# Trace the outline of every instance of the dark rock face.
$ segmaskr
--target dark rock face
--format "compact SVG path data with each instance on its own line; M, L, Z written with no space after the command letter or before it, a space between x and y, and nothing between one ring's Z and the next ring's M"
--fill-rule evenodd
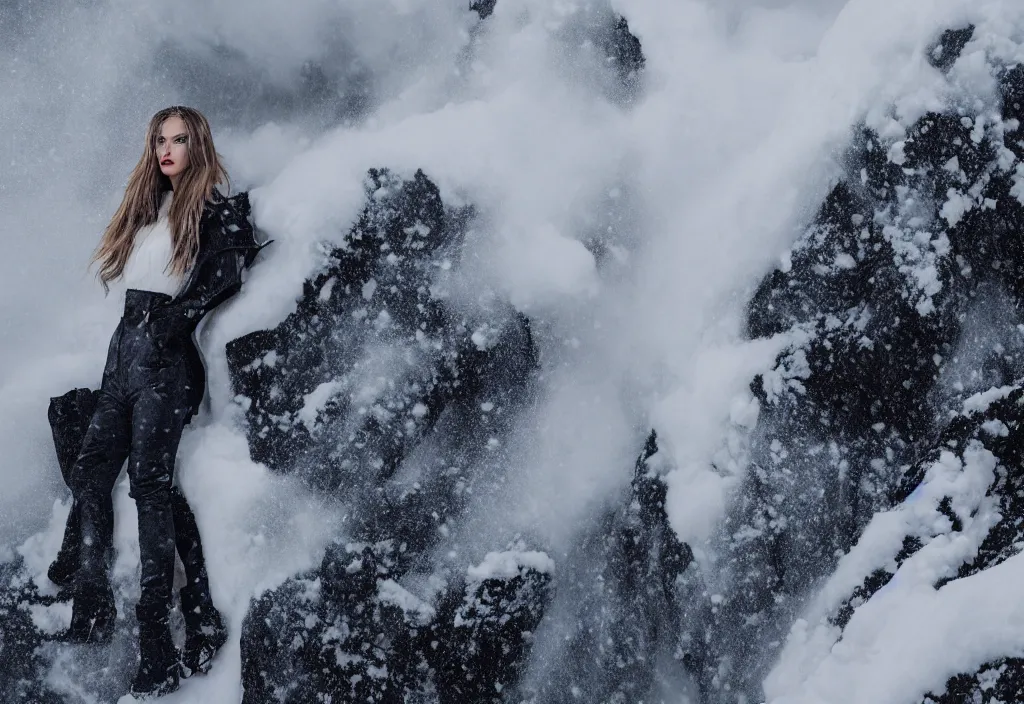
M939 499L934 511L946 519L947 529L934 535L909 536L917 550L938 537L953 538L958 534L966 535L979 523L991 524L974 558L959 565L950 565L949 573L941 578L936 586L967 577L994 566L1019 553L1024 543L1024 412L1024 389L1019 383L986 392L968 400L967 409L951 421L939 446L946 457L935 457L935 464L949 461L951 456L962 465L962 475L981 472L989 490L972 504L956 492L950 491ZM923 700L924 704L950 704L954 702L1007 702L1024 700L1024 662L1018 658L1002 658L973 672L951 677L942 696L931 695ZM923 476L925 468L924 463L906 476L905 492L927 484L929 477ZM902 554L896 557L899 565L910 555ZM874 583L882 586L883 579L875 576Z
M530 646L529 634L543 615L552 565L544 554L512 550L496 557L506 571L475 580L435 570L435 582L452 583L427 604L398 584L415 567L421 568L446 526L458 517L474 484L471 468L486 469L505 438L535 374L536 358L526 319L487 292L468 301L450 295L464 239L471 225L472 210L444 208L436 187L419 171L409 182L375 169L367 178L367 205L342 247L326 252L322 270L309 279L297 311L274 330L253 333L228 345L229 362L237 391L244 395L252 456L279 471L296 472L326 492L342 490L353 507L352 533L364 542L333 545L317 571L294 579L258 600L247 617L243 638L245 701L314 701L328 694L367 701L398 701L435 692L440 701L486 701L514 681ZM428 445L435 458L412 479L394 476L410 453ZM307 399L320 390L321 398L312 409Z
M502 692L517 682L532 644L532 634L541 620L549 598L550 571L554 564L542 553L509 552L490 554L483 564L470 572L470 579L460 603L449 597L443 601L439 619L427 651L427 660L436 673L435 685L439 701L445 704L470 701L499 703L505 700Z
M570 701L582 696L626 701L650 691L658 679L656 650L672 647L679 629L676 582L692 562L692 552L675 538L664 511L665 489L657 464L649 462L658 450L653 433L637 463L632 489L622 508L606 516L579 551L592 554L577 563L598 566L584 570L574 569L560 581L580 592L573 640L557 667L558 675L537 685L520 682L529 659L534 636L551 598L553 563L544 553L524 551L522 544L488 555L484 562L455 578L426 602L398 584L411 563L408 546L395 541L331 545L319 570L295 578L256 600L243 625L242 651L245 703L325 701L327 696L363 701L503 702L511 696L533 701Z
M573 9L562 30L566 43L565 50L567 54L575 54L582 47L592 46L596 51L590 58L609 70L612 81L601 88L613 101L626 105L631 104L637 97L642 87L643 68L646 62L639 39L630 31L627 19L615 13L606 2L583 3ZM498 0L471 0L469 9L477 12L482 21L492 15Z
M471 305L452 300L448 287L472 213L470 209L445 209L435 186L420 171L407 183L386 171L371 171L366 183L368 205L352 229L344 247L325 252L323 269L308 280L298 310L273 330L253 333L230 343L227 350L234 388L244 397L252 458L280 471L300 472L321 489L376 485L389 479L406 453L445 416L463 415L460 437L484 435L509 415L535 364L528 323L508 305L486 292Z
M613 63L624 85L635 85L646 62L639 39L630 32L629 26L625 17L619 16L605 42L605 53Z
M678 540L668 521L665 509L664 457L659 456L655 433L651 433L638 459L630 489L618 507L601 515L561 565L557 586L566 605L559 616L571 625L556 635L566 643L557 659L536 668L541 674L507 701L556 702L589 701L660 701L657 691L660 683L674 676L686 678L683 666L674 661L682 610L680 585L692 563L692 550Z
M440 597L438 609L422 601L395 582L396 569L402 562L389 542L372 545L333 545L316 575L301 576L257 600L246 619L242 644L244 703L279 702L348 701L386 702L437 701L444 703L502 701L501 691L514 681L530 647L530 634L542 617L553 563L542 553L511 551L490 554L483 564L469 571L470 582L454 586Z
M1020 153L1019 132L1006 122L1020 111L1021 80L1018 68L997 70L1002 94L1003 120L961 108L920 117L902 140L883 139L864 127L847 159L847 174L832 190L808 231L795 243L785 265L765 278L749 306L748 329L753 338L785 333L793 340L774 368L751 386L763 407L752 442L751 465L740 503L729 519L723 547L731 568L714 623L725 627L695 656L706 701L731 701L737 691L754 698L798 604L856 542L873 514L915 503L915 511L933 511L933 530L910 531L838 608L831 621L843 629L856 609L890 581L896 569L937 537L961 533L982 539L978 555L968 563L950 565L935 587L994 566L1020 550L1019 378L1024 374L1024 351L1018 330L1024 259L1019 236L1024 217L1015 156ZM966 694L977 691L994 702L990 681L1010 700L1020 698L1014 666L1003 660L950 680L944 701L975 701ZM972 35L970 29L946 33L931 58L939 69L948 70ZM984 487L978 498L941 490L951 474ZM729 637L747 647L714 648ZM992 400L982 392L1005 386Z
M41 635L34 625L29 610L32 603L34 591L21 563L17 561L0 565L0 662L5 663L0 669L0 693L4 693L4 701L46 704L58 704L63 700L42 683L49 665L37 651L43 644Z
M23 702L34 704L65 704L69 702L95 701L100 702L116 701L127 693L138 662L137 623L133 607L138 595L137 578L134 585L117 579L113 584L116 605L119 615L111 644L102 646L65 644L44 635L33 620L33 609L39 609L38 616L62 597L43 595L32 581L32 576L20 558L13 562L0 565L0 663L0 699L4 702ZM176 601L171 616L172 629L180 640L183 624L180 608Z
M500 445L536 367L527 322L507 306L491 299L478 309L456 308L442 293L444 279L457 265L462 239L471 228L472 211L445 208L433 184L421 173L405 182L385 171L371 171L367 181L367 205L343 247L326 253L324 269L310 278L297 311L275 330L254 333L229 344L229 360L237 391L244 396L253 456L279 471L298 472L320 488L355 495L354 535L364 542L332 545L320 568L262 596L251 609L243 633L245 701L313 701L326 694L380 702L429 695L442 702L502 701L502 692L515 690L550 595L549 558L518 548L488 556L500 569L473 568L465 577L424 563L441 527L457 519L474 480L465 468L477 465L495 437ZM663 616L674 598L674 581L692 559L668 527L664 509L665 485L647 463L656 450L653 434L638 464L628 508L610 513L585 549L597 554L603 567L585 577L589 588L613 595L619 609L583 609L589 626L578 633L578 656L569 664L585 692L633 694L648 687L656 672L647 648L653 643L671 644L676 630ZM353 403L356 373L384 349L406 349L379 398L366 402L368 413ZM418 447L431 442L446 462L411 483L395 480L400 464ZM415 597L398 583L413 581L425 565L447 587L427 598ZM304 398L326 383L332 391L315 415L304 409Z
M750 438L749 465L743 487L713 547L717 560L709 573L670 529L654 435L641 455L630 494L603 515L559 564L558 580L526 570L471 595L460 578L444 578L443 590L404 601L408 609L385 601L380 586L407 581L432 543L423 537L433 507L441 506L439 522L455 520L460 510L457 491L439 477L416 487L395 487L396 466L468 397L480 401L463 379L491 380L494 395L511 385L497 363L469 373L486 354L451 332L451 311L428 294L433 268L409 263L402 285L380 304L351 300L369 281L389 281L379 252L409 253L418 222L431 233L410 259L428 261L451 257L473 216L444 208L424 177L401 183L385 172L371 172L369 204L347 247L327 255L324 270L311 280L298 313L273 333L258 333L231 346L232 369L240 392L248 398L254 456L283 471L299 471L324 488L361 483L368 495L388 497L380 511L364 500L356 535L363 543L332 547L319 570L261 597L246 623L246 700L263 701L292 680L321 693L354 680L368 684L367 670L341 669L321 649L330 626L346 619L355 644L386 643L358 666L388 673L357 694L378 702L398 694L452 701L512 700L538 702L660 700L658 682L670 678L702 702L760 701L762 681L806 599L853 547L874 515L927 497L937 530L909 532L830 616L839 629L892 578L893 571L941 534L978 530L979 551L969 564L951 564L935 586L985 570L1015 554L1021 544L1017 478L1018 379L1024 377L1024 344L1018 332L1024 251L1017 236L1024 224L1023 190L1014 169L1023 147L1011 122L1024 112L1024 68L999 69L1003 120L962 108L923 115L900 140L882 137L866 126L857 132L841 178L779 269L766 276L749 304L748 331L751 338L785 334L789 343L772 370L751 384L762 411ZM355 445L324 449L314 436L319 425L350 428L350 401L329 401L310 424L299 398L341 377L353 359L332 340L333 330L353 328L348 318L373 319L387 310L389 343L420 328L444 343L432 353L418 356L432 368L385 409L427 408L419 421L384 415L332 435ZM977 691L1017 695L1015 661L1000 660L950 680L943 702ZM560 614L571 622L555 660L524 675L532 631L544 627L545 608L561 598ZM497 305L470 313L511 342L509 359L528 358L527 323ZM939 491L936 468L968 474L986 487L974 502ZM945 34L930 58L947 71L971 36L967 30ZM640 70L642 56L623 22L616 60ZM478 613L504 614L452 635L468 619L451 604L485 602ZM382 332L365 322L344 344L365 350ZM371 615L372 627L349 615L357 602ZM979 393L1004 385L1009 389L981 404ZM325 599L322 584L343 585ZM521 623L502 636L501 623Z
M974 675L959 675L949 679L946 692L939 696L926 696L922 704L1001 704L1020 701L1024 695L1024 661L1019 658L1005 658L984 666Z
M481 19L485 19L493 13L497 0L472 0L470 3L470 10L477 12Z
M949 70L959 57L964 47L973 37L975 28L972 24L963 28L946 30L935 45L927 52L926 57L931 64L944 72Z
M983 536L976 555L971 561L947 565L947 572L934 584L938 588L953 580L968 577L1002 562L1019 551L1024 530L1020 492L1024 485L1020 462L1022 449L1020 433L1024 392L1018 384L974 395L966 401L962 411L953 416L930 451L906 471L897 492L900 502L915 504L917 513L930 512L930 529L909 533L904 537L902 545L883 568L875 570L841 607L834 622L844 627L855 608L869 599L890 580L896 569L933 540L977 533ZM946 486L951 476L962 476L975 491L980 487L988 490L972 498L964 496L964 483ZM928 519L920 524L929 527Z
M566 23L562 31L565 41L567 56L579 51L581 47L592 47L593 54L586 59L595 62L604 68L605 79L597 88L612 101L624 107L631 105L639 95L642 88L643 70L646 62L639 39L630 31L627 19L602 4L579 7L576 13Z
M274 330L254 333L228 344L229 365L246 414L252 455L277 471L298 473L323 491L343 491L353 510L349 529L358 542L332 544L319 568L261 596L252 607L243 628L242 649L245 702L317 701L328 695L370 701L501 702L510 690L534 697L572 697L570 679L560 678L538 688L520 683L537 627L551 598L553 562L543 553L526 551L522 542L488 556L484 563L460 575L430 555L445 527L458 520L479 472L506 470L488 455L502 445L531 384L537 366L527 320L489 294L459 308L445 293L465 236L472 229L472 210L445 208L434 185L420 172L407 182L381 169L367 176L367 205L343 246L325 253L323 269L309 279L297 311ZM581 604L582 627L566 664L578 689L600 697L612 691L628 697L649 689L657 674L649 647L671 648L678 627L664 615L674 609L675 581L693 558L668 525L664 507L666 489L657 467L649 464L657 449L653 433L637 464L634 481L623 508L610 512L580 549L595 565L565 578L590 598ZM402 352L375 398L359 401L358 371L397 349ZM409 481L400 467L426 445L439 458ZM305 400L318 389L329 388L313 414ZM424 575L436 586L415 597L409 585L423 585Z

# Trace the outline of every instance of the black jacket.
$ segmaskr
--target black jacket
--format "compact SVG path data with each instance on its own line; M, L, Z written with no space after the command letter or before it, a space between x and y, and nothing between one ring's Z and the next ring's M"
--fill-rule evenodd
M249 218L251 210L247 191L226 199L215 189L212 196L206 201L200 223L200 241L197 256L178 295L152 309L149 314L149 325L157 345L171 355L185 354L192 377L190 400L193 413L197 412L205 394L205 369L194 339L195 330L204 315L241 290L243 270L251 266L258 252L272 241L259 243Z

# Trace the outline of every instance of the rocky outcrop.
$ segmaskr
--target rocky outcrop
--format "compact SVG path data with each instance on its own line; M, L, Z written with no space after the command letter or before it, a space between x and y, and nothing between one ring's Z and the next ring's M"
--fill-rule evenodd
M410 449L434 428L443 415L460 415L459 437L485 435L513 411L516 397L529 382L535 362L528 322L507 303L486 291L471 302L452 297L453 276L472 215L471 208L444 208L436 187L420 172L407 182L385 170L371 170L366 183L367 205L342 246L324 252L323 267L307 280L297 311L273 330L256 332L229 343L227 350L233 385L245 407L252 458L276 470L300 473L321 489L371 487L387 480Z
M1020 701L1024 695L1024 660L1017 658L1005 658L981 667L974 674L963 674L949 679L945 693L926 697L921 704L960 704L967 702L974 704L1003 704Z
M4 665L0 670L0 690L4 695L5 701L37 702L41 704L59 704L63 700L43 683L49 665L39 651L43 644L42 636L33 622L30 610L35 601L35 591L21 561L0 564L0 660Z
M485 19L492 14L497 3L497 0L471 0L469 7L470 10L477 12L481 19Z
M926 113L899 138L885 138L864 126L846 160L846 175L835 185L811 226L759 288L750 304L749 330L752 337L786 334L791 343L773 370L752 385L763 409L752 450L752 466L738 511L730 518L727 543L740 570L732 581L738 594L724 602L735 611L733 637L758 644L749 651L712 657L702 679L710 701L727 701L729 689L758 697L759 679L771 662L771 646L784 638L788 611L806 596L805 585L819 583L850 550L876 551L861 584L832 611L831 624L840 629L904 566L931 544L930 555L955 536L976 547L976 553L948 550L933 585L937 588L996 565L1020 551L1019 379L1024 375L1024 350L1019 333L1024 257L1019 237L1024 221L1020 158L1021 66L992 66L1001 93L999 108L960 105L945 113ZM1012 662L1002 660L949 680L947 693L925 701L974 701L972 692L985 692L983 701L1019 699ZM886 549L856 544L875 515L895 513L906 516L908 531ZM928 57L939 70L949 70L974 32L971 27L944 33Z
M479 308L455 305L444 286L457 271L459 246L472 227L472 210L445 208L434 185L420 172L407 182L382 169L367 175L367 205L342 246L325 252L323 268L309 279L296 312L274 330L254 333L228 344L229 364L246 415L252 456L280 472L298 473L323 491L343 491L353 508L352 541L330 546L319 568L262 595L251 608L242 633L245 702L308 701L318 692L379 702L432 693L442 702L502 701L502 693L518 689L535 631L550 600L554 563L542 552L529 552L522 543L492 554L460 576L430 557L446 527L457 522L488 455L504 444L519 407L528 396L536 365L527 319L487 295ZM635 693L655 677L654 662L646 652L651 642L671 643L676 630L664 609L673 607L675 579L691 561L689 549L679 543L666 520L664 483L654 458L657 448L653 433L638 461L626 506L609 514L582 550L598 555L602 568L579 577L600 599L615 598L616 608L589 609L602 602L590 599L581 616L589 625L575 636L583 657L571 664L587 691ZM410 480L400 479L399 466L424 444L444 460ZM361 367L390 373L367 392ZM398 364L380 366L382 350L398 359Z
M545 675L518 692L516 701L557 702L580 701L658 701L650 698L664 683L684 674L683 664L674 661L681 625L683 584L694 561L691 548L680 542L669 524L665 506L667 489L663 477L670 466L659 452L656 434L651 432L637 461L629 490L616 508L599 517L567 557L558 584L565 606L559 617L569 624L562 636L566 643L557 660L536 668Z
M596 52L588 58L607 71L612 81L602 89L610 99L624 105L631 104L638 96L642 86L643 69L646 63L640 40L631 32L626 18L614 12L611 6L603 1L564 7L560 21L565 42L565 50L568 55L576 54L583 47ZM476 12L482 21L493 15L498 0L471 0L469 9Z
M745 480L703 563L673 534L665 512L664 471L653 434L639 462L631 490L559 562L558 579L524 595L533 631L547 607L579 625L566 629L556 664L534 665L529 678L520 678L529 647L483 678L517 701L624 700L657 697L659 682L669 678L704 702L760 700L762 679L777 658L792 621L877 515L911 509L929 529L909 531L836 606L828 619L840 632L899 568L940 535L967 532L979 544L975 557L951 561L936 587L998 564L1018 551L1015 456L1017 380L1024 377L1024 347L1017 328L1024 250L1016 240L1024 221L1018 136L1024 69L996 66L1001 111L978 106L924 114L899 136L883 136L865 124L857 130L839 178L812 223L758 288L749 304L748 333L752 338L783 335L787 345L774 367L751 384L762 411L750 435ZM431 234L415 254L428 262L457 249L473 213L445 209L422 176L406 184L381 171L371 173L368 192L376 195L349 238L355 245L330 252L323 271L311 279L299 311L274 334L258 333L231 346L232 367L248 413L253 453L281 471L299 471L327 490L354 485L387 499L384 509L359 511L359 550L387 548L387 570L363 585L360 599L380 610L379 583L408 581L411 573L390 564L428 554L426 507L440 507L440 523L458 520L457 494L441 481L394 493L395 468L452 408L481 401L461 379L491 379L495 395L513 387L496 364L471 372L487 354L452 334L446 303L418 297L415 304L353 296L387 271L380 252L407 253L420 222ZM429 381L383 405L388 412L422 406L422 422L387 413L328 433L346 440L327 454L309 437L352 412L344 398L310 409L312 392L343 377L344 352L331 350L331 336L315 327L350 330L348 319L377 318L388 312L387 330L425 330L455 354L434 354ZM397 631L360 637L406 643L402 655L381 651L394 678L385 691L443 690L473 668L463 654L435 659L409 636L453 624L443 606L468 596L452 586L412 601L433 618L425 627L395 607L386 619ZM257 644L258 621L298 628L307 589L297 582L265 595L248 623ZM528 350L526 321L498 305L469 314L512 342L505 350ZM1012 661L998 661L949 681L950 693L985 687L1001 672L1002 692L1014 681ZM948 71L972 36L970 28L948 32L929 50L929 61ZM381 331L366 324L344 340L363 357ZM307 583L354 559L337 546ZM983 487L970 501L949 489L953 474ZM317 623L345 610L347 596L315 608ZM412 266L408 276L422 294L436 268ZM977 400L994 387L1011 390L983 407ZM408 540L411 557L397 556L392 547ZM485 685L465 700L489 701ZM483 643L494 636L485 628L469 640ZM307 672L319 672L315 660L299 658ZM332 286L353 281L337 301ZM282 639L272 642L270 653L284 653ZM390 519L411 527L399 536ZM301 335L302 351L288 342ZM397 376L389 388L406 388Z
M578 549L591 555L566 564L571 572L559 581L575 590L577 628L558 668L560 676L544 682L522 682L536 631L550 603L555 564L544 552L528 551L521 542L510 549L488 554L482 563L453 578L439 565L429 579L408 570L418 562L407 544L395 542L332 544L319 568L262 595L251 608L243 626L242 648L244 703L315 701L325 695L371 701L503 702L510 696L536 701L588 696L635 697L653 688L659 676L652 651L673 645L679 629L676 583L693 560L689 548L679 542L668 525L664 507L665 491L653 433L638 461L629 495L622 508L605 516L597 530ZM401 584L443 584L418 596ZM580 571L575 565L598 565Z
M502 702L502 689L514 683L531 645L530 635L540 620L547 600L553 562L543 553L517 550L489 554L481 564L469 569L466 577L440 595L435 608L399 585L401 557L392 543L333 545L318 572L295 578L256 601L245 621L242 645L244 699L247 704L320 701L329 696L345 701L396 702L418 700L443 702Z
M451 295L463 242L471 226L472 209L445 209L437 189L421 171L407 182L385 170L373 170L366 180L367 206L341 246L325 252L323 268L309 279L297 310L274 330L254 333L228 344L229 364L246 413L252 457L279 471L297 473L323 491L343 491L355 511L352 532L360 541L331 546L318 570L294 579L258 600L247 617L243 638L246 702L305 701L323 691L367 701L400 701L416 692L436 691L443 701L475 701L513 681L529 646L528 636L542 615L553 565L543 553L515 550L492 556L460 578L438 572L433 581L453 583L427 601L400 585L414 565L422 564L448 525L458 519L474 483L473 468L487 467L487 456L501 446L532 383L537 365L527 320L491 294L463 301ZM421 468L414 481L394 477L403 461L421 445L430 445L438 458L432 466ZM484 575L490 560L502 567Z

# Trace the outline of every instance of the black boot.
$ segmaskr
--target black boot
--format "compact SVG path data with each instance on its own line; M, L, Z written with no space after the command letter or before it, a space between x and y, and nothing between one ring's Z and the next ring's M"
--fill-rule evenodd
M67 630L56 636L57 640L69 643L109 643L113 635L116 618L116 608L112 592L108 585L93 585L85 584L77 586L73 592L73 602L71 624Z
M54 562L50 565L47 571L47 575L51 582L60 587L65 587L70 584L78 566L78 558L77 551L73 554L69 554L62 551L58 555Z
M180 589L181 605L186 631L183 659L186 677L198 673L207 673L211 667L213 659L218 651L227 641L228 633L221 616L213 604L208 589L201 589L196 585L190 585Z
M48 417L53 437L56 454L63 479L70 489L73 466L79 454L93 414L97 405L98 392L79 387L59 397L51 398L48 410ZM81 539L78 503L73 501L69 514L61 547L56 560L49 566L47 577L60 588L70 584L79 564L79 546Z
M81 534L79 522L79 512L77 503L73 502L67 520L61 547L55 560L48 568L47 575L51 582L60 587L65 587L69 585L79 566L80 561L79 546L81 539Z
M130 691L132 695L162 696L178 689L181 667L179 653L173 642L166 618L160 619L146 618L146 614L137 609L139 620L139 641L140 663Z

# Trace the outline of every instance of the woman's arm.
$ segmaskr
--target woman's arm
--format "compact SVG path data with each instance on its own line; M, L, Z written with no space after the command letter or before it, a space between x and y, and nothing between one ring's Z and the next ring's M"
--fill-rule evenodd
M241 273L246 266L246 256L243 250L227 249L213 255L203 263L203 270L185 295L153 309L149 317L151 333L158 344L165 344L176 338L183 338L191 335L204 315L241 290L242 280Z
M152 311L150 315L151 331L158 344L165 344L176 338L190 336L204 315L241 290L244 271L251 266L258 252L273 241L258 242L247 195L245 191L227 200L228 207L222 212L221 235L217 250L196 263L197 268L186 289L176 298Z

